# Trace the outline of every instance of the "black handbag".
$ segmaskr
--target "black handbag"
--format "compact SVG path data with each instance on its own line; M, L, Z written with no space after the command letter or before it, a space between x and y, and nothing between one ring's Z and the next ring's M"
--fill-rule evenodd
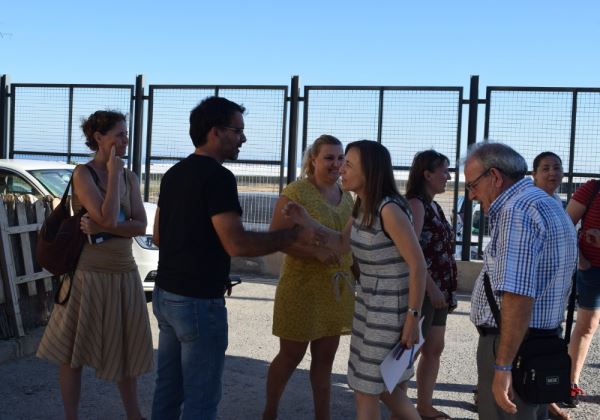
M544 330L530 329L520 346L512 365L512 377L513 387L515 391L523 401L533 404L542 404L565 401L570 395L570 383L571 361L568 351L568 344L570 337L573 320L574 307L575 303L576 273L574 273L572 279L572 287L569 300L565 334L565 339L559 337L558 328L555 334L549 333ZM499 329L501 320L500 313L492 291L491 284L487 273L484 273L484 285L486 296Z
M72 215L67 202L69 191L72 185L72 175L60 202L45 220L38 234L36 253L37 262L45 269L56 276L68 275L72 279L86 238L80 227L81 218L87 211L82 207L76 214ZM65 304L70 296L72 281L70 281L68 291L64 299L59 297L63 282L61 282L54 298L56 304ZM89 169L96 184L98 183L98 176L90 166L84 165Z

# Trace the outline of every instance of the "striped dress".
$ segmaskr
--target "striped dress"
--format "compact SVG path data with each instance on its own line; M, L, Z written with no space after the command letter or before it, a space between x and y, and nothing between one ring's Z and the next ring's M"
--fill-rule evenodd
M407 202L401 197L395 198L385 197L379 206L377 217L370 228L361 226L359 220L354 220L351 233L351 243L354 257L360 268L360 280L355 305L348 370L348 384L352 389L367 394L378 395L386 391L380 371L380 365L384 358L399 341L407 312L409 283L408 282L408 267L395 246L382 229L380 214L383 207L390 202L397 204L407 215L411 215ZM401 379L400 383L409 379L414 372L409 368Z

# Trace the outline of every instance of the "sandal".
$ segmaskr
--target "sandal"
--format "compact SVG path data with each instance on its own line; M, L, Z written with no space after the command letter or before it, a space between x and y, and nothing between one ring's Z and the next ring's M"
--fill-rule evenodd
M422 420L452 420L452 418L447 414L439 410L437 410L438 412L439 413L433 416L425 416L420 414Z
M564 403L566 407L572 408L576 408L579 403L579 396L581 395L585 395L585 392L575 384L572 384L571 387L570 395Z

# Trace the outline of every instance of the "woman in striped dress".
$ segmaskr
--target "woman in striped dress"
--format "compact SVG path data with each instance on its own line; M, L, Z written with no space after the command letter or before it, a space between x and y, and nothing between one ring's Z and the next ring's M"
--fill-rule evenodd
M87 211L81 222L81 230L89 236L91 242L85 244L72 280L70 296L64 305L55 305L38 350L37 356L59 364L59 379L66 420L77 419L83 365L95 368L97 377L117 383L128 420L142 419L136 391L136 377L151 370L153 362L153 349L147 308L137 267L133 258L131 246L132 237L144 233L147 222L136 175L125 168L120 157L126 153L128 141L125 116L118 112L97 110L82 125L88 147L95 152L94 158L85 165L76 166L73 176L73 207L76 212L83 206ZM63 286L60 293L64 296L68 287ZM101 233L103 240L97 240Z
M346 159L341 171L342 188L346 191L352 191L357 195L352 217L342 234L327 229L322 226L316 227L316 223L297 203L291 203L283 210L298 223L319 229L328 246L341 252L351 246L354 258L358 264L360 284L356 299L348 367L348 384L354 390L357 409L357 419L379 419L379 400L384 402L395 418L408 419L421 419L402 386L397 386L391 393L386 390L380 371L380 364L393 347L400 341L405 348L411 348L418 339L418 324L425 288L426 265L419 243L412 226L409 206L397 189L394 179L390 155L387 149L377 142L362 140L348 144L346 148ZM411 377L413 372L410 368L400 380L400 385Z

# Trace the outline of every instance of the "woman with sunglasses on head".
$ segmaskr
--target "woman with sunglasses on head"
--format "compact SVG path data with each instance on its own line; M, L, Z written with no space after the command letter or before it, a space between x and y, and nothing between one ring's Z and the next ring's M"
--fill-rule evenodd
M273 334L280 338L279 352L269 367L267 381L267 397L263 419L273 419L277 417L278 404L288 381L310 345L311 358L310 375L316 419L330 419L330 407L331 370L341 335L350 334L351 330L354 299L354 281L351 271L352 258L350 252L338 254L325 246L295 244L287 249L275 297L273 327ZM276 204L270 229L275 230L293 226L292 222L283 216L281 210L291 199L302 204L313 217L329 228L341 231L351 216L353 201L349 193L343 192L338 183L341 167L344 161L344 152L341 142L332 135L321 135L306 151L303 162L301 178L287 186Z
M132 237L145 233L147 223L137 177L124 167L121 157L126 154L128 141L126 119L122 113L111 111L97 111L84 120L81 127L86 138L86 144L94 153L94 158L85 165L78 165L73 172L73 208L76 213L82 207L88 211L81 220L81 229L89 237L82 250L75 273L70 281L70 296L64 305L55 305L38 349L37 356L59 364L59 379L66 420L77 419L81 387L82 366L94 367L97 377L117 383L128 420L137 420L142 418L137 396L137 377L151 370L153 363L153 349L147 308L140 278L132 252ZM67 287L62 287L60 299L64 298Z
M421 418L406 394L405 382L414 374L412 368L408 368L401 377L398 385L390 392L386 388L380 370L381 363L399 341L405 349L411 349L418 339L418 325L425 287L426 264L411 222L411 212L408 204L397 190L389 152L385 147L374 141L362 140L348 144L346 148L346 159L341 171L342 189L356 193L356 199L351 219L341 233L319 226L298 203L289 202L283 212L292 220L309 228L320 230L327 246L338 251L351 249L360 269L360 281L355 304L348 372L348 385L354 390L358 420L372 420L380 418L379 401L383 401L391 412L393 419L417 420Z
M457 268L454 256L454 233L440 206L434 199L436 195L445 192L447 181L451 179L448 168L450 159L434 150L427 150L417 153L414 157L408 177L406 197L412 211L414 228L424 254L428 267L426 293L423 305L424 320L422 328L425 342L421 349L417 372L417 410L423 419L449 419L449 416L433 407L432 399L440 364L440 358L444 348L444 338L448 313L456 307L455 291L457 286Z

